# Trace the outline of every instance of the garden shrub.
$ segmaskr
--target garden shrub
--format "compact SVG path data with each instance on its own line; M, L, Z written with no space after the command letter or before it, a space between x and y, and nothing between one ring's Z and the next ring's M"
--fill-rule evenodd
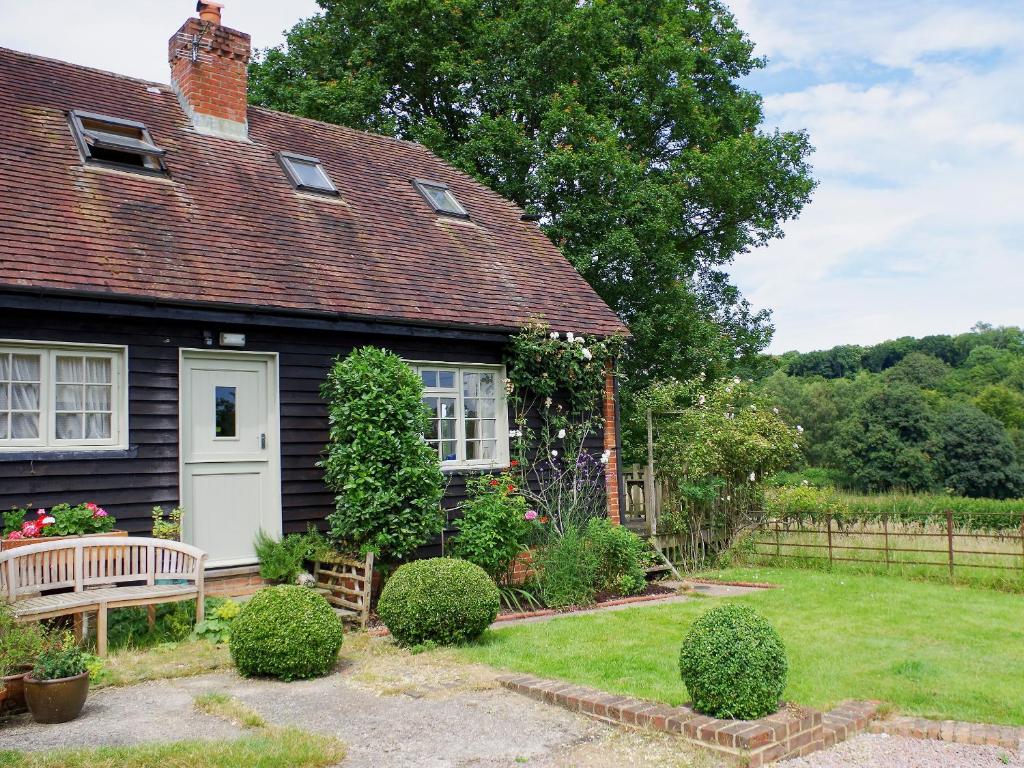
M590 520L586 530L586 537L590 543L597 565L595 586L599 590L615 592L622 595L634 595L643 591L647 586L645 565L647 560L647 546L641 538L624 526L612 524L606 517Z
M494 582L482 568L467 561L453 558L434 558L411 562L399 567L387 582L381 594L377 608L379 615L397 642L406 646L415 646L433 642L439 645L460 644L477 638L496 618L499 608L499 592Z
M329 547L326 538L311 526L307 534L290 534L277 541L261 530L257 533L254 543L254 548L260 563L260 576L265 579L274 583L292 584L303 571L305 561L318 559Z
M252 597L232 623L229 644L231 656L241 675L248 676L272 676L286 681L327 675L333 668L343 641L343 630L340 620L324 597L309 589L293 585L280 585L263 589Z
M562 536L552 536L548 543L538 549L534 557L537 582L543 602L549 607L556 608L572 605L585 605L593 603L599 565L593 549L586 537L578 528L571 527L566 529Z
M325 471L325 483L335 494L335 511L328 516L331 536L357 551L372 551L385 561L403 559L442 530L444 518L440 505L444 485L437 451L423 440L431 421L423 401L423 380L395 354L375 347L364 347L336 360L320 392L328 405L329 437L325 458L319 464Z
M742 719L756 719L777 711L787 680L788 664L782 640L774 628L748 605L728 604L710 610L695 621L683 640L680 656L680 673L698 712L712 717Z
M453 522L458 534L451 544L451 551L455 556L478 565L497 583L503 583L507 580L512 563L526 548L535 525L529 517L525 498L517 493L517 488L510 474L505 473L498 476L483 475L467 479L468 500L462 505L462 517Z
M9 606L4 602L0 602L0 668L13 671L24 665L33 664L46 645L46 633L41 624L35 622L23 623L16 622Z

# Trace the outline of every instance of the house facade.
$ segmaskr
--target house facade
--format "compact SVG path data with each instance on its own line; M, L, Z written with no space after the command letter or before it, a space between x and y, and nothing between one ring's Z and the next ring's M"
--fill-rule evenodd
M509 336L535 318L563 331L606 337L626 329L522 210L414 144L246 105L250 37L222 25L218 4L200 3L200 18L191 18L169 39L170 86L0 49L0 391L0 509L84 501L101 502L130 533L149 533L152 506L186 508L185 540L210 552L211 566L233 573L253 565L252 536L261 528L278 536L323 520L334 506L316 463L327 440L326 412L318 390L333 359L368 343L394 351L420 370L435 420L428 438L449 478L446 508L459 504L466 474L508 466L508 418L502 361ZM619 496L614 376L609 372L604 408L608 421L598 449L609 448L609 514L617 519Z

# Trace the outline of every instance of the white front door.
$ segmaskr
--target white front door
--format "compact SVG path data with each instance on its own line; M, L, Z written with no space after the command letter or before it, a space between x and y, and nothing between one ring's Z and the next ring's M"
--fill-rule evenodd
M277 538L281 533L280 477L278 439L278 398L276 358L243 353L183 351L180 388L181 429L180 442L184 541L207 551L211 567L255 563L253 540L260 529Z

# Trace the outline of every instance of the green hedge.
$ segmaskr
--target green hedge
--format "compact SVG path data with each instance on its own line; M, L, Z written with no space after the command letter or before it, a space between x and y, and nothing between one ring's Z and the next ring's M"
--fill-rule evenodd
M926 524L945 524L947 510L953 511L954 525L971 530L1020 530L1024 516L1024 499L1006 500L968 498L936 494L904 494L900 493L869 495L846 493L827 488L797 486L770 489L766 495L765 508L773 516L798 520L820 520L831 514L837 520L852 522L880 521L884 515L891 521Z
M384 586L378 604L378 614L398 643L409 647L430 642L441 645L460 644L477 638L496 618L499 608L499 592L493 580L478 566L466 561L453 558L434 558L410 562L398 568Z
M326 675L332 670L343 641L343 630L340 620L324 597L308 588L292 585L281 585L260 590L247 602L232 623L230 637L230 653L239 673L245 676L269 676L287 680L302 679Z

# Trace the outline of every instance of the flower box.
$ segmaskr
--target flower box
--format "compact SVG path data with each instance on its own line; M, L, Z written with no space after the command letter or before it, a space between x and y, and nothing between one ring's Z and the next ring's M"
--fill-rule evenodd
M123 530L113 530L105 533L86 534L71 536L50 536L10 540L6 539L0 541L0 551L7 551L17 547L50 542L81 538L116 537L124 537L128 535L128 532Z

